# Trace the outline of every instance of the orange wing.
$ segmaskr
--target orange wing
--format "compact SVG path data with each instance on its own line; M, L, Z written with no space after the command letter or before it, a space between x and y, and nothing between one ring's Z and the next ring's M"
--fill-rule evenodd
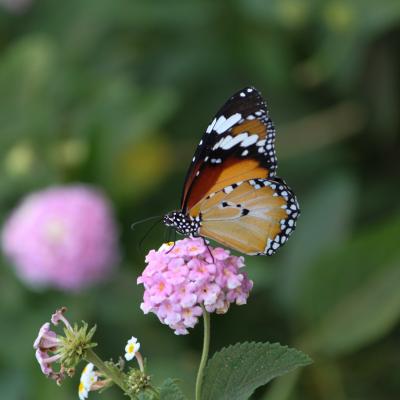
M274 146L275 132L272 122L269 118L265 102L258 91L254 88L249 87L238 92L232 96L216 115L203 136L196 151L186 178L181 203L182 212L189 210L204 197L234 183L250 179L274 177L276 168L276 160Z
M187 202L186 207L189 210L203 198L211 193L220 191L225 187L236 183L254 178L264 178L268 175L268 170L261 166L257 160L251 159L241 159L233 157L221 164L216 166L205 165L201 172L202 177L194 182L191 188L190 197Z
M190 211L190 216L195 217L200 216L201 222L200 235L207 237L240 252L250 255L272 255L279 247L283 245L294 230L296 225L296 220L299 214L299 206L294 195L281 179L272 180L264 179L250 179L235 185L231 185L209 195L194 206Z

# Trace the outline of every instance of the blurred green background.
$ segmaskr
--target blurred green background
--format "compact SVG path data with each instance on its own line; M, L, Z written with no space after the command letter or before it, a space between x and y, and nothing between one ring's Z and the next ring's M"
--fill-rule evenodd
M0 212L3 219L27 192L58 183L85 182L101 186L114 204L121 230L122 264L113 280L75 295L53 291L35 292L23 286L5 259L0 265L0 398L5 399L77 399L78 375L60 388L42 376L31 347L39 327L59 305L68 305L70 319L98 323L98 351L104 358L119 356L129 336L138 336L156 383L171 375L181 379L185 393L191 394L201 346L202 329L199 325L187 337L177 337L153 315L144 316L139 308L143 289L136 286L136 278L144 267L144 254L164 241L165 228L156 228L139 248L138 243L149 228L149 223L130 231L131 222L178 208L185 172L199 139L216 110L233 92L248 84L256 86L266 97L277 131L278 173L294 188L303 210L291 241L274 257L246 257L247 269L255 284L247 306L233 306L227 315L212 317L212 350L243 340L275 341L296 346L312 356L316 363L257 392L254 398L274 400L294 399L323 400L391 400L400 398L400 134L400 2L396 0L328 0L144 1L120 0L21 1L1 0L0 17ZM123 399L122 393L110 389L102 398Z

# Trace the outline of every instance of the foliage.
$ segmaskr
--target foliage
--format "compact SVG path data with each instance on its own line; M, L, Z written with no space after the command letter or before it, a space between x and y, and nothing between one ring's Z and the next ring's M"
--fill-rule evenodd
M170 378L163 382L163 383L160 389L160 399L163 400L185 400L186 398L184 395L181 391L177 383L172 379Z
M135 283L144 266L143 254L164 240L165 229L155 228L138 248L150 225L142 224L134 231L130 230L131 222L153 215L159 215L178 207L183 178L200 135L221 102L234 91L250 83L260 89L266 97L277 128L277 148L279 172L297 193L302 211L295 234L276 257L247 258L249 276L256 283L246 311L233 308L226 316L214 318L212 349L247 339L281 341L311 354L315 362L303 372L291 374L254 393L254 398L313 400L338 399L391 400L400 392L399 294L396 287L399 277L399 139L400 3L396 0L383 0L379 4L371 0L294 0L211 2L198 0L157 2L124 0L117 2L97 0L59 2L34 0L17 13L3 7L0 11L0 215L4 218L25 194L48 185L72 182L87 182L101 187L111 199L120 223L120 239L124 253L118 273L109 282L80 293L36 292L23 286L6 260L1 260L0 275L0 391L4 399L69 399L76 395L76 381L60 389L44 380L32 356L32 343L42 319L61 304L68 304L75 320L97 321L106 358L119 353L126 337L139 336L152 361L152 371L161 384L173 370L185 394L190 393L199 357L200 329L179 340L152 317L144 317L138 307L143 292ZM111 390L105 395L110 399L120 399L120 392Z
M282 346L278 344L246 342L224 348L218 352L209 360L205 373L201 398L204 400L212 400L216 399L227 400L245 400L249 398L255 389L267 383L272 379L276 377L287 373L298 367L307 365L311 362L310 358L303 353L299 351Z

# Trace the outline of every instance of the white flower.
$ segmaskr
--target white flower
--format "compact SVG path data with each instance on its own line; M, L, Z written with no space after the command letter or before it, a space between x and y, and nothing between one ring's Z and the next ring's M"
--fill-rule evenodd
M85 383L86 382L87 382L90 375L93 372L94 366L92 363L88 363L82 371L80 381Z
M138 339L132 336L132 338L128 340L127 344L125 347L125 359L128 361L132 360L135 357L136 353L140 348L140 343L136 341Z
M90 391L92 386L96 381L97 383L98 377L95 371L90 371L92 372L88 372L85 377L85 380L82 379L81 381L87 386Z
M83 400L87 398L92 385L98 380L98 376L94 370L94 364L90 363L86 365L86 366L83 370L81 375L79 387L78 388L78 392L80 400Z
M171 249L174 245L174 242L170 242L166 243L163 243L159 249L158 251L165 251L163 250L167 251Z
M89 390L81 380L78 387L78 391L79 399L82 400L87 399Z

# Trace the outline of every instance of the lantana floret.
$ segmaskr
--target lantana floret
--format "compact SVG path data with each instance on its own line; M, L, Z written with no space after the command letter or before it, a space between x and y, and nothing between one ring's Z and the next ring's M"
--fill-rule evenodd
M78 388L78 393L80 400L83 400L87 398L90 390L94 390L95 389L95 385L98 380L98 375L96 371L94 371L94 366L91 362L85 366L85 367L82 372L79 385Z
M140 343L138 342L136 337L132 336L128 341L125 347L125 359L128 361L132 360L136 355L138 351L140 348Z

